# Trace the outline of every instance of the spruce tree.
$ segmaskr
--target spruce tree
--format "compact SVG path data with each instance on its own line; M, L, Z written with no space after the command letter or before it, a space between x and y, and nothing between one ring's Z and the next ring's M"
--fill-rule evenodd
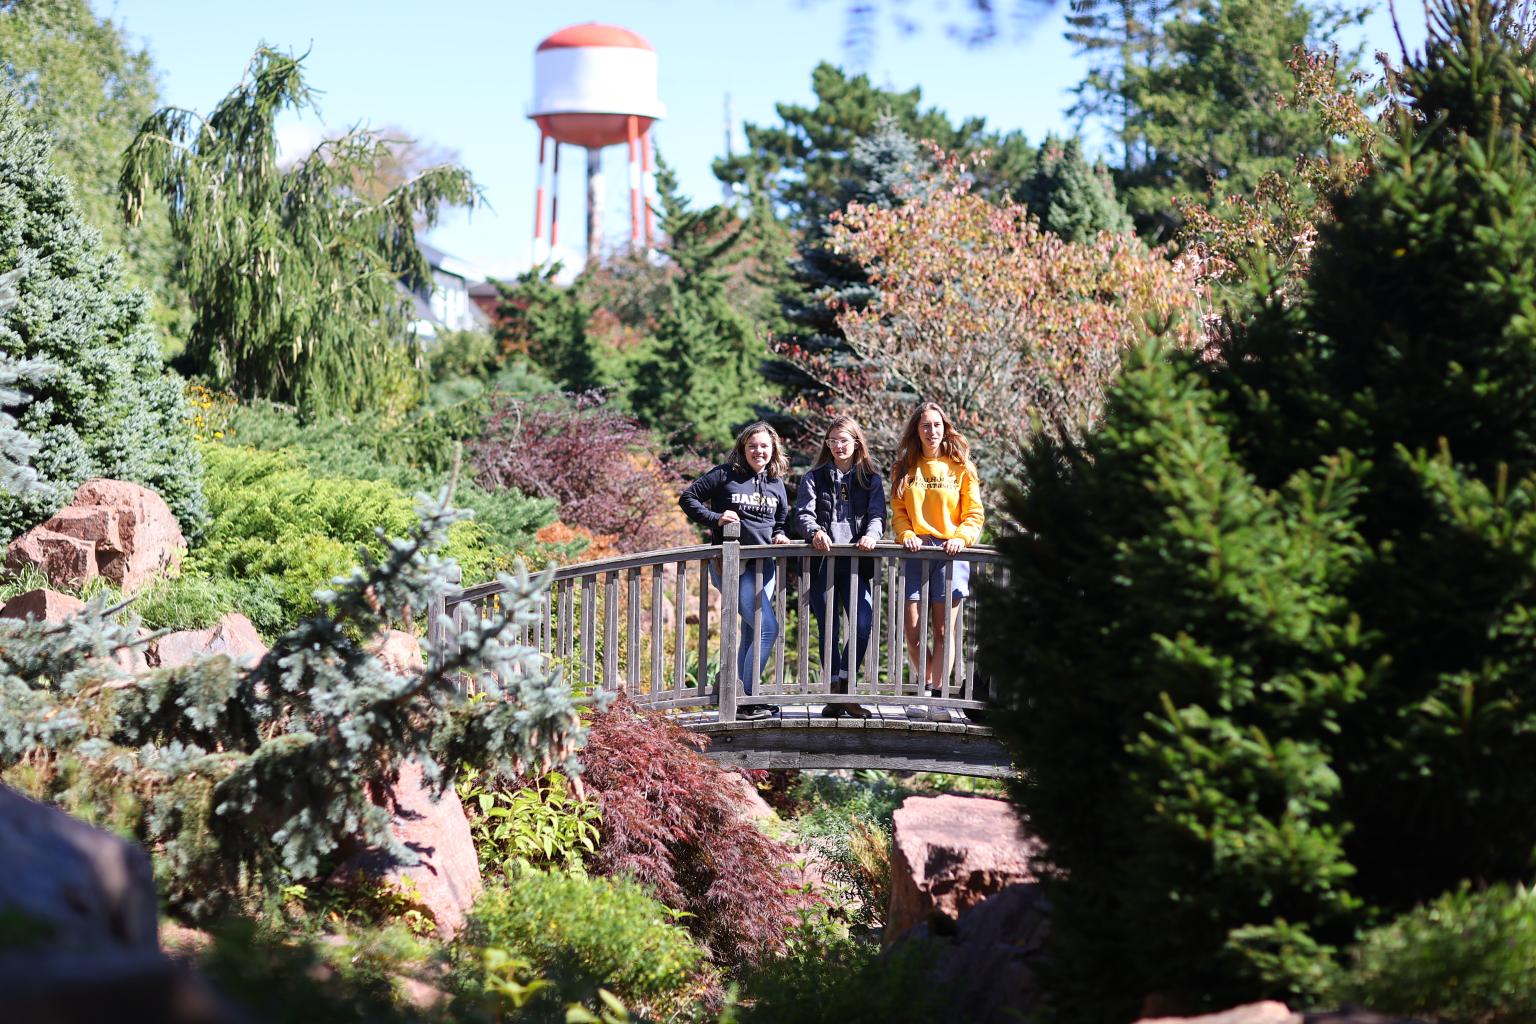
M546 267L534 267L522 274L510 285L498 281L499 301L494 335L504 351L524 352L552 380L568 391L581 392L599 386L599 374L588 326L594 308L584 301L579 288L561 286L555 282L562 267L557 263Z
M1107 169L1101 162L1091 165L1083 158L1080 139L1072 138L1065 141L1049 137L1041 145L1035 173L1016 190L1015 197L1037 217L1044 229L1075 243L1088 243L1103 230L1121 234L1134 228L1129 214L1118 199Z
M664 168L659 180L662 205L662 228L668 239L667 252L679 272L669 284L670 300L656 327L653 353L637 366L630 401L640 422L672 438L678 444L721 450L728 447L736 430L755 417L764 394L759 369L767 350L750 320L731 303L726 288L726 272L731 252L737 247L749 222L738 220L720 205L694 211L676 188L675 177Z
M206 518L201 461L193 441L180 380L163 368L146 296L125 286L120 258L103 250L99 234L81 218L71 183L50 168L48 136L30 122L24 109L8 94L0 96L0 272L18 270L15 304L0 314L0 353L14 360L42 360L53 368L28 382L32 400L16 414L20 430L38 447L32 461L39 486L25 493L0 492L0 536L9 537L42 521L70 499L75 489L88 478L107 477L140 483L163 496L188 534L195 536Z
M1079 450L1037 448L1013 510L1022 532L1005 543L1014 570L1010 591L984 606L983 650L1023 775L1014 790L1029 826L1050 853L1045 878L1055 906L1048 984L1057 1020L1128 1020L1151 994L1194 1011L1268 996L1315 1004L1357 931L1466 883L1527 882L1536 835L1536 799L1524 776L1536 753L1530 681L1536 671L1536 394L1536 50L1517 22L1518 6L1481 0L1438 0L1425 53L1399 76L1407 110L1390 126L1375 174L1338 205L1338 222L1323 231L1307 293L1294 303L1266 302L1236 328L1220 363L1154 353L1124 372L1101 430Z
M853 259L834 250L828 241L833 223L825 218L806 231L789 265L790 277L780 290L780 309L786 327L776 338L776 348L799 358L803 354L822 359L834 370L848 370L857 361L836 321L840 311L865 309L876 294L863 268ZM886 114L877 120L873 133L855 143L834 199L838 211L855 201L885 208L902 202L906 192L918 187L931 163L922 147L902 129L895 117ZM825 385L788 358L768 360L763 369L766 379L779 388L790 410L822 399ZM777 417L784 431L794 435L801 431L795 416L783 414Z

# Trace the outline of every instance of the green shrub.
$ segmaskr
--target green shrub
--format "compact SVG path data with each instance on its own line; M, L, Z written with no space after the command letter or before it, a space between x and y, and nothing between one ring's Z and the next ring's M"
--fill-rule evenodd
M505 787L476 772L467 772L460 780L457 791L468 812L481 867L511 878L528 869L548 869L583 875L585 871L583 858L595 852L600 834L601 809L596 802L581 799L570 793L570 785L565 775L555 771L536 783Z
M292 454L210 444L204 448L213 516L204 541L187 558L187 572L208 576L210 589L219 590L225 581L239 581L236 606L266 635L278 632L317 608L313 593L356 564L360 547L378 556L385 548L376 531L400 536L417 520L412 498L385 481L323 477L312 474ZM471 521L452 526L445 554L458 560L467 582L487 577L492 558L482 530ZM173 584L166 593L178 592Z
M696 987L703 954L684 929L671 922L671 913L630 881L528 872L489 887L477 901L457 945L456 962L460 984L471 991L480 983L483 950L494 947L526 961L554 983L554 994L563 1002L593 1000L599 987L610 989L628 1004L652 1011L679 1006Z
M242 403L229 413L230 445L289 453L295 463L317 476L388 482L408 495L420 492L434 493L446 483L455 440L478 435L484 404L467 398L449 409L423 412L393 426L369 417L329 418L303 421L293 410L263 402ZM525 550L537 530L555 520L555 500L530 497L512 487L489 492L462 478L455 493L455 504L473 511L489 542L509 550Z
M1350 963L1337 989L1341 1000L1385 1013L1409 1015L1452 1024L1516 1024L1536 1020L1536 893L1523 886L1497 885L1478 893L1465 886L1365 934L1351 952Z

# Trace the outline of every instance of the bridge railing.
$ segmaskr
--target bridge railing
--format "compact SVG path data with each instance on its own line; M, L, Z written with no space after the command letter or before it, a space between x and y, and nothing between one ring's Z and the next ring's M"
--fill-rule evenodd
M679 547L558 567L537 621L519 639L564 669L576 688L626 692L639 705L657 709L707 710L717 705L721 723L735 721L741 704L857 704L874 708L919 703L959 710L984 707L987 687L975 668L975 593L983 581L1002 581L1006 570L995 549L975 546L952 558L932 547L911 553L898 544L882 543L866 553L850 545L835 545L825 555L808 544L744 545L730 535L722 544ZM971 598L959 602L958 626L935 645L930 613L918 616L921 648L951 666L936 697L924 693L922 676L907 653L904 563L912 559L925 564L969 562ZM809 606L822 559L833 561L821 583L824 606L844 618L840 638L855 659L860 586L848 585L840 608L835 580L844 565L851 579L870 582L870 637L862 660L848 670L847 692L834 692L831 611L820 631ZM433 651L451 651L459 627L480 617L482 604L497 601L505 588L494 581L470 587L446 598L430 619ZM739 679L736 652L743 624L736 598L743 573L774 579L770 594L750 603L749 666L761 661L763 623L770 613L779 626L749 697ZM919 607L930 607L930 571L923 571ZM955 604L950 586L943 586L946 622Z

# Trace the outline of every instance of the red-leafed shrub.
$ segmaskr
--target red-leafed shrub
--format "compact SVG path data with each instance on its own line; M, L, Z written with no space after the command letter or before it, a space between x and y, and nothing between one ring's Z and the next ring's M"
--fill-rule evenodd
M602 837L592 865L597 874L632 876L664 904L692 915L683 921L719 964L757 963L782 950L787 931L798 919L796 911L806 903L784 870L795 856L789 847L768 837L739 815L718 767L698 752L703 742L663 716L641 713L622 696L610 709L594 718L582 761L582 782L602 804Z
M639 551L696 543L696 537L679 511L676 499L684 483L676 468L654 456L659 445L653 435L632 419L609 406L601 391L571 395L560 394L498 399L486 420L480 438L469 447L476 483L490 491L512 486L527 495L556 499L560 519L598 535L613 535L622 551Z

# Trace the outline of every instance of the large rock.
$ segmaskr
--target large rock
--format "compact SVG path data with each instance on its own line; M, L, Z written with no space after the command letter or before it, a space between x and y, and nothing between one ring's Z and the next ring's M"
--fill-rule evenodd
M30 564L39 567L53 585L79 585L100 574L126 592L133 592L163 572L176 568L187 546L173 513L156 493L134 483L108 480L91 480L80 486L70 503L44 523L11 542L5 565L14 572Z
M0 616L53 623L61 622L87 607L84 602L72 596L43 588L39 588L16 596L0 607ZM131 675L145 671L149 666L144 648L140 646L119 648L113 658L121 669ZM140 628L136 634L141 639L149 635Z
M62 622L85 608L85 603L77 598L45 588L38 588L13 597L0 607L0 616L54 623Z
M888 947L901 933L937 915L953 922L964 911L1011 885L1036 881L1030 862L1040 845L1024 836L1010 805L1004 800L943 794L935 797L909 797L895 813L892 843L890 900L885 927L885 943Z
M381 850L368 850L346 860L332 877L339 881L353 881L359 872L372 881L392 886L412 896L431 913L442 938L454 936L464 925L468 909L483 887L474 843L463 807L451 787L438 799L433 798L419 765L409 761L402 767L397 785L379 803L391 813L391 832L397 840L420 858L416 865L399 864Z
M7 788L0 787L0 912L36 925L49 950L91 951L109 949L158 952L157 901L149 858L142 849Z
M425 664L418 638L414 634L398 630L390 629L381 633L368 645L368 649L388 671L401 676L419 675L425 671Z
M205 656L224 654L238 665L249 667L259 661L268 651L250 620L240 613L225 614L211 629L179 631L164 635L151 644L147 659L150 665L163 668L185 664Z
M910 942L927 942L924 954L929 960L927 979L934 989L944 992L948 1018L981 1024L1013 1024L1032 1015L1037 1005L1034 965L1041 952L1049 928L1050 906L1035 884L1013 884L961 913L955 922L936 916L905 933L892 950L893 955Z

